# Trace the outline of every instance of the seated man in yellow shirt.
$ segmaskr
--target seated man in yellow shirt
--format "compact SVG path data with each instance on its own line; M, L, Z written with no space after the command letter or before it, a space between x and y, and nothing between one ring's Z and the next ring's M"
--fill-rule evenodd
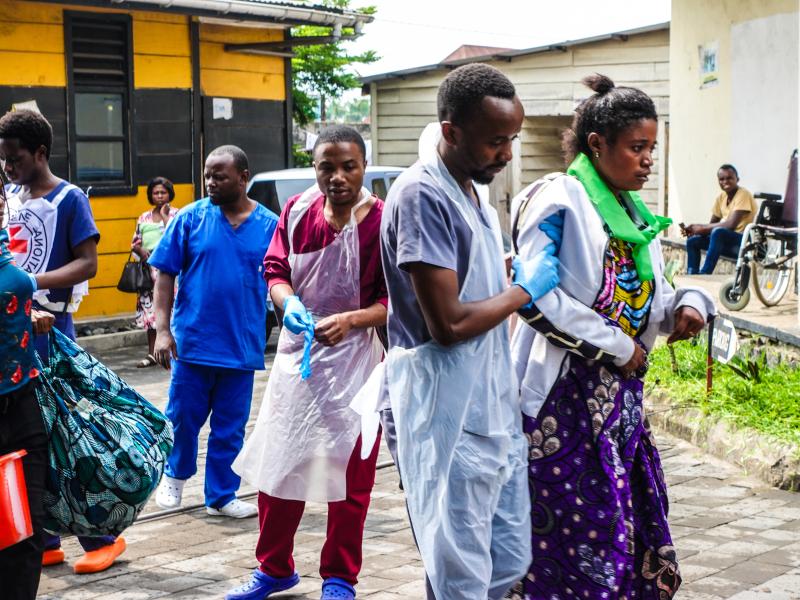
M712 274L719 258L723 255L733 258L737 257L742 238L742 233L747 225L755 220L757 213L757 206L752 193L738 185L739 177L736 168L729 164L724 164L719 169L717 174L719 185L722 191L714 202L711 221L706 224L681 225L682 234L688 237L686 244L687 252L687 274ZM703 265L700 269L700 250L708 251Z

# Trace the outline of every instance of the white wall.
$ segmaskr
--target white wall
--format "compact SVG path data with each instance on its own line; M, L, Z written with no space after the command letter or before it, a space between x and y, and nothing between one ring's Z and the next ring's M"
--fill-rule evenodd
M733 25L731 29L731 76L732 80L731 143L731 161L741 172L743 184L753 192L761 191L784 194L788 159L793 149L797 147L798 117L798 22L797 15L778 14Z

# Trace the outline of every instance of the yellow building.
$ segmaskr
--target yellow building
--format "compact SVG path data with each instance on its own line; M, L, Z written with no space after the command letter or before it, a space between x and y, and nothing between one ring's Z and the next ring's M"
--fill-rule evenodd
M137 216L147 209L146 184L154 176L165 176L175 183L176 206L183 206L202 194L202 165L205 154L219 145L233 143L247 152L252 172L285 168L291 160L291 26L311 24L360 29L369 16L297 2L197 0L86 0L42 2L23 0L1 0L0 9L0 114L20 103L33 101L55 128L51 165L54 173L89 191L92 208L101 235L98 272L77 316L84 317L133 312L136 297L118 292L115 287L128 254Z
M790 154L798 145L798 46L798 0L673 0L669 60L670 90L669 187L669 213L676 222L705 222L709 219L713 201L719 190L716 178L717 168L724 163L733 163L740 173L742 185L753 192L784 193Z

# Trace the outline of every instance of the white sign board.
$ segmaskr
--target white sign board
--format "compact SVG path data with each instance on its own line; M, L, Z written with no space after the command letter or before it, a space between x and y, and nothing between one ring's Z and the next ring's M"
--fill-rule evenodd
M230 120L233 116L232 100L229 98L218 98L214 97L212 104L212 119L219 119Z
M716 318L714 322L711 350L712 358L724 364L729 362L733 358L737 351L738 347L738 339L735 327L730 320L721 318Z

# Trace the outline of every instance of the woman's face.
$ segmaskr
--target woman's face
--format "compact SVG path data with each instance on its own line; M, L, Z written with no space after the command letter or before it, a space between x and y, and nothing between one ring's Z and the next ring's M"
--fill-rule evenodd
M153 187L151 194L152 201L156 207L160 207L169 202L169 195L168 191L165 186L160 184Z
M656 146L657 122L653 119L642 119L619 133L614 144L608 144L604 136L594 133L590 134L588 141L593 154L592 159L597 170L609 186L616 191L639 191L648 180L653 162L652 156Z

